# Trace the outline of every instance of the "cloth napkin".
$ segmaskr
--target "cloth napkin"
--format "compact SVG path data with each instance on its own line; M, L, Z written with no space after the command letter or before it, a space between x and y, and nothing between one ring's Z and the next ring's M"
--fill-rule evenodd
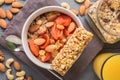
M45 6L49 6L54 5L59 6L59 5L56 1L52 0L28 0L27 2L17 15L16 15L8 25L6 30L5 31L0 37L0 45L7 49L8 50L9 50L6 45L5 40L6 37L10 35L15 35L21 37L21 34L22 28L26 20L32 12L40 8ZM79 76L81 72L85 69L92 60L103 47L103 43L95 36L94 36L93 40L90 42L83 52L81 56L72 67L64 77L62 77L63 79L68 80L74 80L75 77L77 79L75 80L79 80ZM27 57L24 52L16 52L10 51L10 52L25 63L40 74L41 75L45 77L45 78L49 80L49 79L51 80L55 79L53 80L60 80L53 75L47 70L41 68L32 63ZM86 28L91 31L88 26Z

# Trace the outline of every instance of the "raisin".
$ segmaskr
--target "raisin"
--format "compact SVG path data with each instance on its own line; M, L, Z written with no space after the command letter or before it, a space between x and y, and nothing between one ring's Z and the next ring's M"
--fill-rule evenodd
M113 13L115 10L115 9L111 7L110 8L110 9Z
M110 20L108 19L104 19L102 20L106 23L110 22Z

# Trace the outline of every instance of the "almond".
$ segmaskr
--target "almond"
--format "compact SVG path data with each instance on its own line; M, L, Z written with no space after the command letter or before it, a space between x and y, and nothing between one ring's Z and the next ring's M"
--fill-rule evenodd
M33 33L34 32L38 30L39 29L39 25L31 25L29 29L29 32Z
M70 9L71 11L72 12L76 15L78 15L78 11L74 9Z
M73 22L71 22L68 28L68 32L70 33L73 32L76 26L77 25Z
M14 64L14 68L18 71L22 68L21 67L19 63L20 62L14 61L13 66Z
M23 7L23 4L20 2L13 2L12 5L12 7L19 8Z
M53 26L54 24L54 22L48 22L44 25L49 28Z
M15 8L11 8L10 11L15 14L19 12L19 9Z
M5 72L5 65L2 63L0 63L0 70L1 72Z
M33 80L32 76L28 76L27 80Z
M86 9L89 8L90 4L90 0L85 0L85 3L84 4Z
M63 30L64 28L64 26L59 24L57 24L57 28L60 30Z
M8 9L6 12L6 15L8 19L12 19L13 15Z
M1 6L4 2L4 0L0 0L0 4Z
M47 41L43 38L38 38L34 40L34 43L37 45L41 45L45 43Z
M0 19L0 27L5 29L7 26L7 24L5 20L4 19Z
M5 57L2 51L0 51L0 62L3 62L5 59Z
M85 5L81 5L79 9L81 17L82 16L85 14L86 10L86 9Z
M5 1L6 4L10 4L16 0L5 0Z
M45 51L50 52L54 52L52 51L56 50L56 45L48 45L45 49Z
M6 14L4 10L1 8L0 9L0 18L6 18Z

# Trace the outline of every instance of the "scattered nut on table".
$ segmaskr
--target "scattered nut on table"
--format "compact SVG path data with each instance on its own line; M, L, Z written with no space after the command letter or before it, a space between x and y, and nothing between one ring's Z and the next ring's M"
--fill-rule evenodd
M21 65L18 63L20 62L14 61L13 66L14 64L14 68L18 71L21 70Z
M89 8L90 4L90 0L85 0L85 3L84 4L86 9Z
M10 4L16 0L5 0L5 1L6 4Z
M74 0L78 3L82 3L86 0Z
M0 0L0 4L1 6L4 2L4 0Z
M13 14L17 14L19 11L19 9L17 8L11 8L10 10Z
M72 12L76 15L78 15L79 12L77 11L79 10L71 9L70 8L71 12Z
M6 62L6 67L8 68L12 68L10 66L14 61L14 59L13 58L9 58Z
M13 17L13 14L8 10L6 12L6 16L10 21Z
M12 73L11 75L11 71L13 70L9 69L6 71L6 75L8 79L9 80L13 80L14 79L14 75Z
M79 11L81 16L85 15L86 9L85 5L81 5L79 9Z
M22 70L22 71L16 73L16 76L21 77L21 76L25 76L26 72Z
M0 51L0 62L3 62L5 59L5 57L2 51Z
M61 5L63 7L67 9L70 9L70 5L66 2L62 2Z
M28 76L27 79L28 80L33 80L32 76Z
M6 14L3 8L0 8L0 18L6 18Z
M18 77L14 80L24 80L24 76L20 76L22 77Z
M20 2L13 2L12 5L12 7L19 8L23 7L23 4Z
M5 72L5 65L2 63L0 63L0 72Z
M7 25L6 21L4 19L0 19L0 26L1 28L6 29Z

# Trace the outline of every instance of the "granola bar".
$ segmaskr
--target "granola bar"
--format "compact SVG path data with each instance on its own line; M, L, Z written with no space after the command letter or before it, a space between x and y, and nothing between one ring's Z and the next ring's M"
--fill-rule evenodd
M74 63L80 56L82 52L86 46L91 40L93 36L93 34L84 29L85 28L80 27L76 29L72 36L71 36L67 42L57 55L52 62L52 65L51 65L53 69L61 75L64 76L66 73L71 67Z

